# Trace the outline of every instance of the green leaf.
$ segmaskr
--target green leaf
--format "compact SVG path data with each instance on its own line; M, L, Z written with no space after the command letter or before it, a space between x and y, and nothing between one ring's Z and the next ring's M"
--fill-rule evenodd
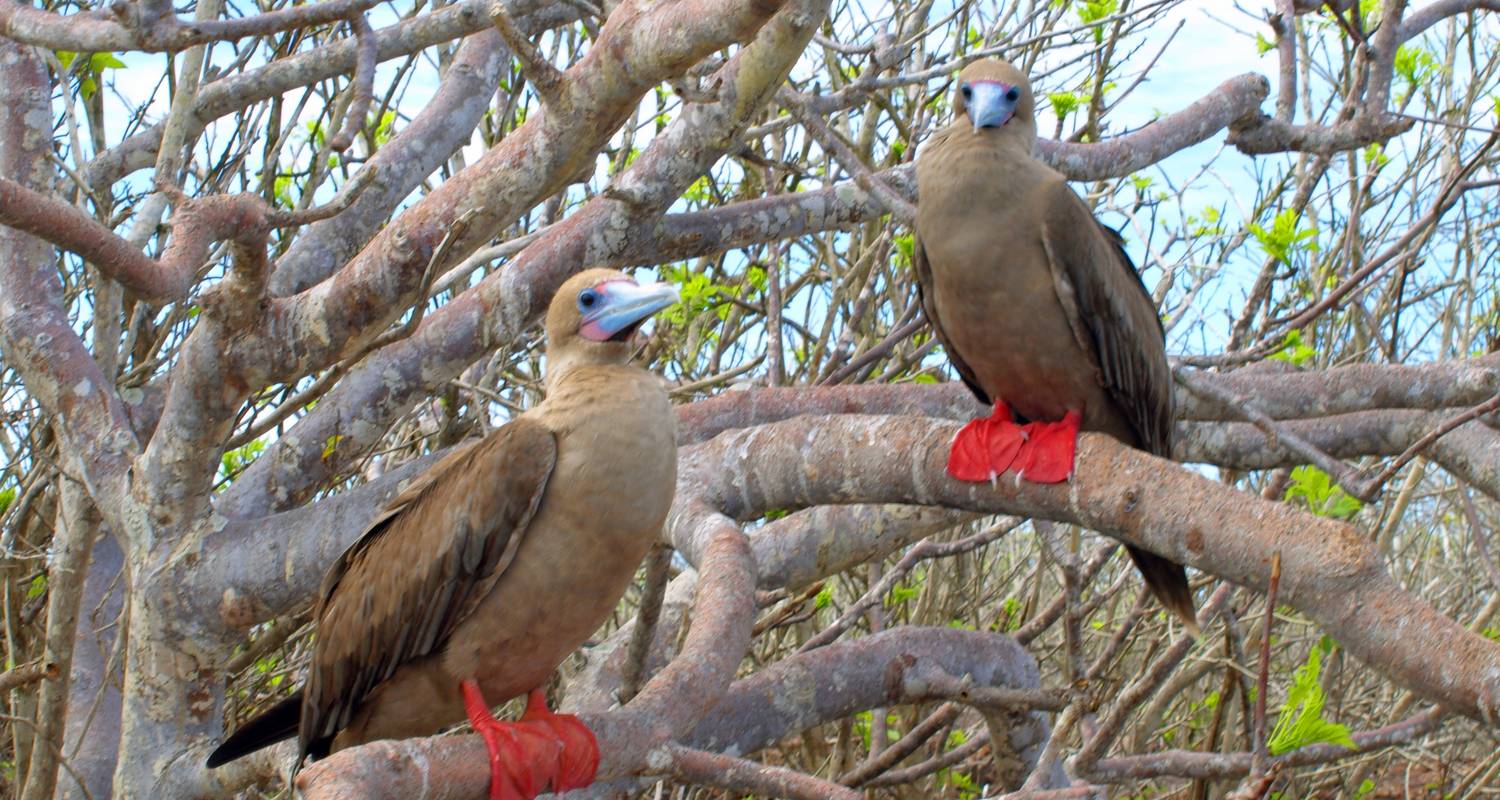
M898 584L891 589L887 596L887 604L892 605L901 605L906 603L915 598L919 593L919 588Z
M70 68L73 62L75 61L79 54L73 51L59 50L54 52L64 70Z
M9 508L15 500L16 496L16 489L12 487L0 491L0 515L3 515Z
M1424 83L1436 73L1441 72L1441 65L1433 54L1418 46L1410 45L1401 45L1398 49L1393 62L1394 73L1407 83L1409 91Z
M309 132L309 137L316 147L321 148L325 140L325 132L320 120L313 120L304 124Z
M914 260L914 238L912 234L908 233L895 236L893 239L898 255L899 259L898 263L902 266L911 265Z
M1316 355L1316 351L1310 346L1303 342L1301 329L1292 329L1285 334L1281 348L1270 356L1269 358L1286 362L1294 366L1303 366Z
M1263 55L1277 47L1276 43L1268 39L1260 33L1256 33L1255 42L1256 51L1258 56Z
M273 190L273 196L276 204L288 209L295 208L296 202L291 192L294 187L293 178L289 175L279 175L274 179Z
M227 451L221 457L220 476L223 483L219 488L223 489L263 452L267 444L260 439L250 442L241 447Z
M1389 157L1385 155L1383 146L1379 143L1372 143L1363 150L1364 162L1367 168L1373 171L1377 171L1385 166L1390 161Z
M1312 744L1333 743L1352 749L1357 749L1347 726L1326 720L1323 716L1323 709L1326 701L1319 680L1322 647L1314 647L1309 653L1307 662L1296 670L1286 703L1278 716L1277 722L1268 741L1269 752L1273 755L1280 755Z
M47 578L44 572L34 577L30 583L26 592L26 600L32 600L38 598L45 592L47 585Z
M698 178L683 194L684 199L702 205L711 205L714 201L711 182L706 175Z
M1082 104L1084 98L1080 95L1072 92L1053 92L1047 96L1054 113L1059 119L1064 119Z
M1291 475L1291 485L1286 492L1287 499L1303 499L1311 513L1323 517L1347 520L1356 515L1362 507L1361 501L1350 496L1334 483L1327 473L1309 464L1293 468Z
M1303 251L1317 251L1316 236L1318 232L1316 227L1299 228L1300 215L1292 209L1285 209L1277 213L1269 228L1253 223L1247 226L1248 230L1270 257L1279 262L1285 262L1295 253Z
M117 58L113 53L107 52L98 53L92 54L90 58L90 68L97 72L101 72L106 69L122 69L127 67L126 63Z
M832 587L826 584L820 590L815 597L815 610L821 610L831 606L832 598Z
M325 460L331 457L344 437L342 434L333 434L326 439L322 449L321 457Z
M1077 0L1076 9L1080 22L1085 25L1096 22L1114 15L1118 11L1119 5L1118 0ZM1103 25L1092 27L1092 33L1095 43L1102 43L1104 32Z
M381 116L375 128L372 138L377 148L387 143L394 136L394 124L396 117L395 111L385 111Z

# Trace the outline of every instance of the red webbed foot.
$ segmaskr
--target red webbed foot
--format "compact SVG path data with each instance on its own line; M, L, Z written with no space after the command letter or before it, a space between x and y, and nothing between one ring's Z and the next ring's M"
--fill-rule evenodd
M501 722L494 717L475 680L466 680L461 684L467 713L472 727L484 739L488 751L491 776L490 800L531 800L544 791L563 791L585 787L591 783L598 765L599 753L593 734L573 715L554 715L546 706L544 693L539 689L529 694L527 710L519 722Z
M996 400L990 417L971 420L956 435L950 450L947 466L947 473L956 479L971 482L990 482L1011 467L1022 447L1028 432L1014 422L1010 409L1003 401Z
M1026 430L1025 440L1013 463L1019 478L1037 483L1056 483L1064 481L1071 477L1075 463L1077 439L1081 424L1081 415L1075 411L1069 411L1062 420L1054 423L1036 422L1024 426Z
M595 735L577 716L569 714L556 714L548 708L544 692L539 688L530 693L526 710L521 718L522 723L542 726L551 731L563 745L558 771L553 777L551 787L553 792L562 792L586 787L593 782L600 760L600 755Z

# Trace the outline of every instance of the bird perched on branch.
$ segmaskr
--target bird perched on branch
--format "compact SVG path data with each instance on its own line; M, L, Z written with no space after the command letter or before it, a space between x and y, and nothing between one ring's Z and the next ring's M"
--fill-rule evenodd
M1025 480L1051 484L1071 477L1079 428L1107 433L1124 443L1157 455L1169 456L1172 418L1172 376L1165 357L1164 336L1155 305L1113 231L1100 224L1062 176L1035 158L1034 98L1026 76L1009 63L990 58L971 64L958 74L953 121L927 143L917 157L918 207L913 261L926 316L957 372L981 402L994 404L992 417L970 421L955 438L947 467L953 478L987 482L1010 470ZM1128 550L1151 590L1165 607L1196 631L1192 597L1182 566L1132 546Z
M301 758L314 757L373 740L427 735L467 718L488 745L493 800L528 799L545 790L562 791L591 783L600 756L592 733L575 717L550 712L541 688L553 671L612 611L662 527L673 496L676 468L675 426L668 399L656 375L628 365L634 333L648 317L678 300L666 284L640 285L624 273L596 268L563 283L546 314L546 400L477 442L457 448L398 493L328 572L315 608L316 636L306 681L299 692L241 727L207 759L211 768L296 734ZM518 723L498 722L491 705L529 692L528 708Z

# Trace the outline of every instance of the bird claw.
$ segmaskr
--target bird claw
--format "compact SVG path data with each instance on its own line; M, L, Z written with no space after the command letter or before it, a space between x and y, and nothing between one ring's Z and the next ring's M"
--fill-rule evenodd
M544 791L565 791L584 787L592 783L599 761L599 753L593 733L575 716L554 714L547 708L543 692L539 688L531 693L525 713L518 722L501 722L493 716L475 681L466 679L462 685L466 709L472 726L486 743L491 773L490 800L531 800Z

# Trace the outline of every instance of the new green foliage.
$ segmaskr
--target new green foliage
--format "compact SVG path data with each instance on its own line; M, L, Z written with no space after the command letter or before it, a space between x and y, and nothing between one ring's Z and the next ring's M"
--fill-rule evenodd
M1333 643L1325 637L1322 642L1310 650L1307 662L1296 670L1287 698L1268 741L1268 750L1273 755L1278 755L1310 745L1322 743L1335 743L1351 749L1357 749L1347 726L1329 721L1323 715L1326 699L1319 681L1321 658L1325 652L1331 652Z
M1340 487L1335 484L1327 473L1310 465L1295 467L1291 473L1291 485L1286 492L1287 500L1300 499L1305 502L1309 511L1318 516L1344 520L1353 518L1362 507L1361 501L1349 495Z

